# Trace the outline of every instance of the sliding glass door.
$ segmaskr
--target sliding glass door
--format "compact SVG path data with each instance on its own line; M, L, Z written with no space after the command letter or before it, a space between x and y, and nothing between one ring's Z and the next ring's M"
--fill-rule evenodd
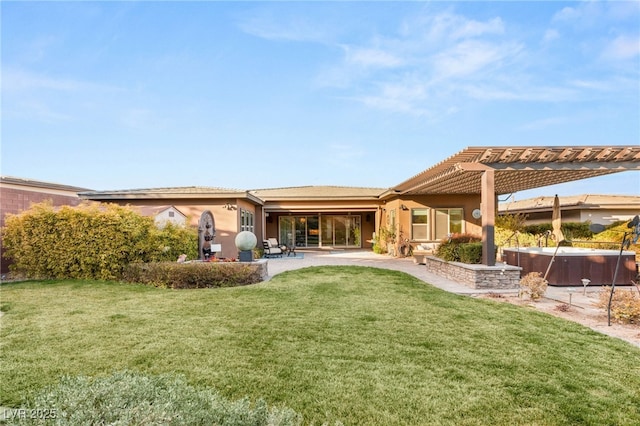
M323 246L341 247L361 247L361 217L349 215L348 216L336 215L324 215L321 217L322 243Z
M291 245L298 247L319 247L319 221L318 216L281 216L279 219L279 240L282 244Z
M349 215L319 215L317 216L280 216L279 221L279 229L280 243L289 245L294 243L296 247L361 247L361 217Z

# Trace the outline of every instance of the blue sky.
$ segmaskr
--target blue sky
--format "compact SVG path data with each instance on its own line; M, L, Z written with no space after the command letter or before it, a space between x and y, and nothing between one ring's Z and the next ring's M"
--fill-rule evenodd
M640 2L5 2L0 3L2 18L2 174L103 190L191 185L246 189L309 185L392 187L468 146L549 145L637 145L640 141ZM519 193L517 199L537 195L598 193L640 194L640 172L626 173Z

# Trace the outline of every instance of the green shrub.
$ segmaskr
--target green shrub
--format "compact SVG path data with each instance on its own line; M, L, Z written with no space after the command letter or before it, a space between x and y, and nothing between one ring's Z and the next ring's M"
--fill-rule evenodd
M536 235L542 235L547 232L552 230L553 229L551 223L541 223L539 224L533 224L524 226L522 230L524 233Z
M458 250L459 254L460 262L470 264L480 264L482 261L482 243L463 243L458 246Z
M374 253L379 254L384 254L388 252L388 244L395 242L396 236L395 232L393 230L386 227L380 227L378 233L374 236L372 249Z
M533 247L538 246L540 241L545 246L544 235L536 235L518 231L516 235L513 231L503 228L495 227L495 242L500 247Z
M481 241L481 238L470 234L456 234L440 243L436 252L436 256L442 258L443 260L461 262L460 245L470 243L476 243Z
M495 227L505 229L512 232L518 231L522 231L524 229L526 220L528 215L524 213L515 213L517 214L506 213L495 217Z
M168 262L146 263L133 263L127 266L123 273L123 279L128 282L145 284L163 288L182 289L229 287L253 284L262 281L260 266L256 263L224 262L194 262L186 263Z
M55 419L20 419L20 415L8 420L8 424L49 424L54 423L58 425L144 425L148 424L167 425L301 425L302 417L293 410L286 408L268 407L265 401L259 399L254 405L246 398L234 402L225 399L216 392L209 389L198 389L188 384L183 376L164 375L156 376L147 376L130 372L118 372L102 378L72 377L66 376L56 385L45 389L32 399L33 412L40 411ZM41 407L47 407L47 413Z
M574 239L579 240L590 239L593 237L593 233L590 229L590 222L562 222L561 227L563 233L566 239L570 240ZM523 232L535 235L542 235L553 229L551 223L542 223L540 224L536 224L528 225L523 227Z
M154 228L151 233L154 240L153 245L157 248L150 255L150 261L175 261L180 255L185 254L188 259L198 259L198 233L197 228L182 226L171 223L167 223L162 229Z
M2 236L7 258L13 259L12 270L28 278L46 279L51 278L94 279L107 280L118 279L128 263L167 260L176 260L178 255L183 253L195 257L197 253L197 230L170 226L160 229L156 227L152 218L142 216L131 208L110 204L86 203L76 207L66 206L55 208L49 203L40 203L17 215L7 215Z
M620 250L620 245L622 241L624 234L633 230L628 227L628 220L623 222L618 222L610 226L604 231L594 236L593 241L596 242L611 242L608 244L594 244L593 247L608 249ZM630 244L626 250L634 251L636 254L636 260L640 262L640 244Z
M378 242L374 242L372 249L374 253L379 254L384 254L387 252L386 248L381 246Z
M567 222L562 224L561 226L563 233L567 239L584 240L593 238L594 235L590 228L591 223L587 222Z

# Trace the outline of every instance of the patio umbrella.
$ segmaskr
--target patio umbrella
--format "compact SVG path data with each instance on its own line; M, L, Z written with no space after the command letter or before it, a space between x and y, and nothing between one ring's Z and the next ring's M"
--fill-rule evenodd
M565 239L561 229L561 217L560 202L558 197L556 193L553 203L552 216L552 232L556 239L556 243L558 244Z

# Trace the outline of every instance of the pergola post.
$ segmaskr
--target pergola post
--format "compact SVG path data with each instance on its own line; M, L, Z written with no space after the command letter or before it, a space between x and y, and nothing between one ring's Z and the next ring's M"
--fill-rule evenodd
M481 206L482 228L482 264L489 266L495 266L495 231L494 227L495 221L496 202L495 189L495 174L494 170L486 170L482 173L481 184Z

